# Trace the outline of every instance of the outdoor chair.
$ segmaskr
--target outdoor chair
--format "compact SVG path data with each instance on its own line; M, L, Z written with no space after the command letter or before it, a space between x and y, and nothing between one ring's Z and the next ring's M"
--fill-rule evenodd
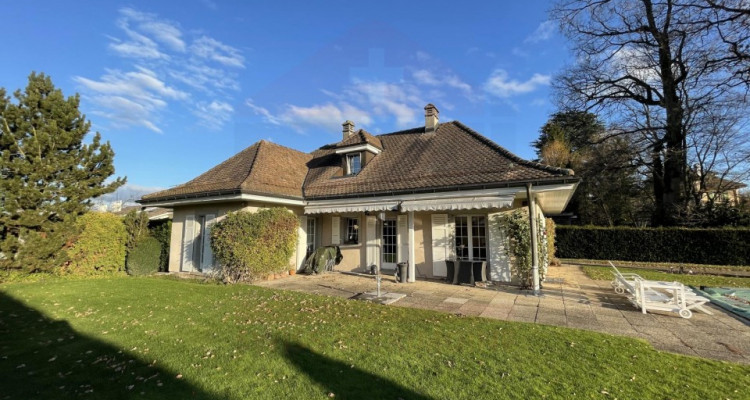
M446 261L446 265L447 271L445 281L451 284L456 284L456 278L457 280L456 272L455 261Z
M461 284L465 284L475 285L474 277L473 268L473 263L470 261L459 261L458 266L456 283Z
M473 277L475 282L487 282L486 275L486 265L487 265L486 261L474 261L473 264Z

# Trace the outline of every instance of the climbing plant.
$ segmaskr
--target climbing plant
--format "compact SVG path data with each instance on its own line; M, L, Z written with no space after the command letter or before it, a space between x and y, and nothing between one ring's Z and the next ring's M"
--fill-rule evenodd
M533 287L533 279L531 241L531 233L528 210L524 209L517 209L501 214L500 219L500 229L504 230L505 236L508 241L506 248L507 254L510 260L511 271L513 275L518 281L522 289L529 289ZM539 242L537 248L540 280L543 281L545 277L549 260L547 236L545 233L545 222L543 218L536 218L538 238Z

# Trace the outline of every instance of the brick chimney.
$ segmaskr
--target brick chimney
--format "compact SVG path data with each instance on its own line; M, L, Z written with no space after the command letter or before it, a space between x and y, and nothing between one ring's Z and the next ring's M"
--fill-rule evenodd
M355 124L351 121L347 120L342 124L343 128L343 139L341 140L345 140L354 133L354 128Z
M439 123L439 111L434 105L430 103L424 107L425 113L425 133L433 132L437 130Z

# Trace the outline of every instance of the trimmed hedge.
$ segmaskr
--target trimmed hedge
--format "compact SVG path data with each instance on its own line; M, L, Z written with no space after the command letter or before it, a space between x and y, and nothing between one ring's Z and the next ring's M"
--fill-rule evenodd
M123 271L125 264L127 233L121 218L113 214L94 212L89 212L78 218L76 222L81 233L71 240L72 244L66 251L70 262L61 269L63 273L79 275L86 275L109 274Z
M211 230L211 246L219 266L218 271L223 279L230 282L251 281L265 276L271 273L276 273L290 269L289 261L295 250L299 221L295 215L283 208L267 208L253 213L242 211L229 213L225 218L214 225Z
M612 260L654 262L688 263L722 265L750 265L750 229L704 229L682 228L581 227L557 225L556 230L557 255L561 258Z
M135 246L128 254L127 259L126 270L129 275L149 275L159 271L160 258L162 250L162 246L159 240L153 237L147 236L141 238L135 245Z

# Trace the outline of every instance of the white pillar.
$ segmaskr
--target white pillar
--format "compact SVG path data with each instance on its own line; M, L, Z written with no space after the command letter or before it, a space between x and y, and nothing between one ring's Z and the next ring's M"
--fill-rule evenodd
M531 236L532 267L532 275L533 273L532 282L534 295L540 295L540 289L539 265L538 254L538 237L535 210L536 210L534 197L531 183L528 183L526 188L527 190L527 196L529 212L529 217Z
M409 253L408 258L408 282L415 282L415 270L416 272L415 263L415 250L414 227L414 212L410 211L407 218L408 226L408 249Z

